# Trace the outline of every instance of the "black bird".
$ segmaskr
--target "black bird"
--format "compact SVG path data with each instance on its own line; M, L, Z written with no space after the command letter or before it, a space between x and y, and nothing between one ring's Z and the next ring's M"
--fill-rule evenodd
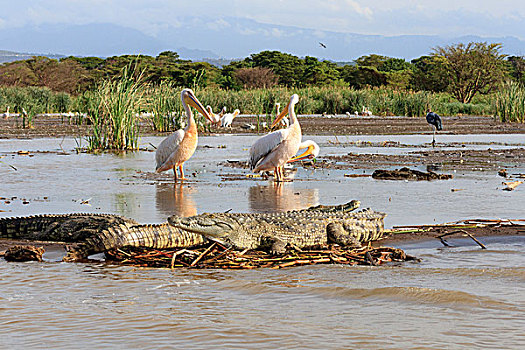
M442 130L442 124L441 117L437 114L431 111L430 107L427 111L426 120L431 126L433 130L433 138L432 145L434 148L435 144L435 136L436 128L438 131Z
M319 45L323 48L327 48L327 46L321 42L319 42Z

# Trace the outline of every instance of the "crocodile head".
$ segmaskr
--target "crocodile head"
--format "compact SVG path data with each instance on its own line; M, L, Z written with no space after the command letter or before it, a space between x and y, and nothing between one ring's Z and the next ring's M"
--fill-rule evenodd
M239 225L235 219L230 216L226 216L222 214L205 213L200 215L189 217L180 217L175 215L168 218L169 224L183 230L204 235L209 238L214 238L219 239L229 235L234 231L238 230Z

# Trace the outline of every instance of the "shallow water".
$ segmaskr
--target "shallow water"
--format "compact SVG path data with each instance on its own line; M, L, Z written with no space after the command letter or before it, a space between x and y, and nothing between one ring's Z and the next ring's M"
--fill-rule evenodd
M502 179L492 171L467 171L455 173L452 180L427 182L379 181L368 177L344 178L345 170L322 169L312 170L298 169L294 182L278 186L265 180L245 178L249 170L218 167L216 163L227 160L246 160L249 146L257 136L222 135L218 136L200 137L198 150L184 168L190 180L183 185L174 184L171 170L157 177L154 173L154 152L145 151L120 155L107 155L75 154L76 140L69 139L0 140L0 176L2 180L0 197L10 198L17 197L8 204L0 199L0 216L5 216L65 212L110 212L132 217L140 222L161 222L174 213L187 216L203 212L219 212L229 210L236 212L251 211L255 212L296 209L319 204L339 204L354 199L360 199L363 207L370 207L387 213L386 226L443 222L477 217L490 218L515 218L524 216L525 196L520 195L521 188L512 192L502 191ZM428 147L428 135L386 136L303 137L320 143L323 154L372 153L406 153ZM461 148L494 148L495 144L505 148L505 143L525 147L525 136L519 135L440 135L440 142L462 144ZM401 147L366 147L367 142L377 143L384 141L400 142ZM141 146L151 148L160 142L161 138L148 137L141 140ZM237 175L243 180L221 181L225 175ZM511 169L513 173L525 173L525 164ZM15 154L19 150L29 151L33 156ZM344 146L358 141L363 141L361 146ZM17 172L7 165L15 166Z
M175 348L384 348L519 349L525 347L525 266L523 237L491 237L482 239L489 249L482 250L469 239L448 240L456 247L446 248L433 241L399 245L408 253L423 258L422 262L378 267L313 266L279 270L238 271L141 269L95 263L59 263L62 251L46 252L44 263L10 263L0 260L0 319L2 348L62 349L79 348L137 348L152 349ZM368 207L388 213L386 226L452 221L467 218L524 218L525 199L520 188L512 192L501 191L501 178L492 172L475 171L456 173L453 180L426 182L387 182L364 178L344 178L344 171L299 169L294 182L278 186L259 180L220 181L225 174L246 175L247 170L216 167L219 160L245 160L253 136L220 135L200 138L198 151L185 168L192 181L174 187L171 174L153 177L154 153L146 151L121 155L91 155L74 153L76 143L73 139L0 140L0 198L0 216L64 212L109 212L129 216L141 222L161 222L174 213L188 215L209 211L259 211L286 210L320 204L337 204L356 198ZM396 152L400 154L428 147L428 136L401 136L319 137L306 137L321 144L323 154L345 154L349 152ZM504 147L508 144L525 146L523 135L440 135L439 142L474 148ZM406 146L389 148L346 145L360 140L367 142L397 141ZM145 147L160 142L161 138L143 138L140 143ZM35 156L17 155L17 150L29 151Z

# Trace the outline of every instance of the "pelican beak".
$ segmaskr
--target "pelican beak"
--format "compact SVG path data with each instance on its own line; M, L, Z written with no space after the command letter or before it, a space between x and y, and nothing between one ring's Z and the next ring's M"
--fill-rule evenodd
M307 147L306 151L299 155L293 157L287 162L289 163L297 161L309 160L313 160L315 158L314 149L315 149L314 146L311 145Z
M207 118L210 122L214 122L214 120L209 113L200 102L193 93L189 93L185 102L189 105L195 108L200 113Z
M288 114L289 110L290 103L288 103L283 110L276 118L270 127L270 129L272 129L279 124L280 121Z

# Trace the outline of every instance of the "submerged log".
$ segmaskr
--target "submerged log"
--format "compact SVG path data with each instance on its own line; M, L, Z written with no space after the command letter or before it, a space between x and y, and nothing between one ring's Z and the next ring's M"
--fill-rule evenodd
M454 175L446 174L438 174L432 171L424 172L403 167L404 168L393 170L385 170L379 169L374 171L371 177L375 179L388 180L414 180L419 181L442 180L451 179Z

